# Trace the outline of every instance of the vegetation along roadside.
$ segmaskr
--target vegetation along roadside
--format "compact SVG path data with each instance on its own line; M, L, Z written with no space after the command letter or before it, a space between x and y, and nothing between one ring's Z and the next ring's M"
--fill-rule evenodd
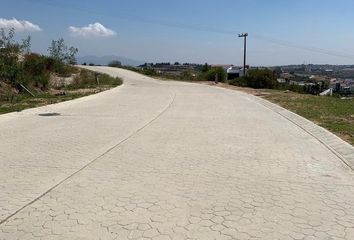
M74 99L103 91L122 84L122 80L105 74L100 74L87 70L78 68L73 65L76 63L75 55L79 52L77 48L67 46L64 39L53 40L48 49L48 56L38 54L30 52L31 42L31 38L29 37L21 41L16 41L14 28L9 30L0 29L0 114L12 112L45 105Z

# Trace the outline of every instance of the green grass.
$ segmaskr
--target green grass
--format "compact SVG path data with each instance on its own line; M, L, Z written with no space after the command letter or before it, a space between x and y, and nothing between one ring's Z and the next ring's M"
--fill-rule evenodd
M271 90L263 90L269 94L264 95L264 98L280 105L314 122L336 134L343 139L354 145L354 99L342 99L335 97L325 97L301 94L291 92L287 93L283 91Z

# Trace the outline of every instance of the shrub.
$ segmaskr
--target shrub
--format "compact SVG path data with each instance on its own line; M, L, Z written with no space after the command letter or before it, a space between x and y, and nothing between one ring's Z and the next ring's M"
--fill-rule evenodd
M116 78L110 76L106 74L99 74L98 79L99 77L99 84L102 85L108 85L117 86L122 84L123 82L120 78L116 77Z
M4 60L0 58L0 79L3 80L9 81L11 84L16 85L16 81L20 78L22 77L22 66L21 64L17 62L13 62L10 64Z
M184 71L180 74L179 78L182 80L189 81L195 80L196 78L194 74L193 76L193 73L189 71Z
M268 69L254 69L250 70L249 70L245 78L246 78L247 84L249 87L256 88L267 88L272 89L276 87L278 83L277 80L276 76L273 71L272 71Z
M122 84L122 80L119 78L114 78L106 74L99 74L89 70L81 69L79 74L74 77L73 83L68 86L68 89L92 88L97 87L97 85L106 86L110 85L113 86L117 86Z
M268 69L253 69L248 71L246 76L233 80L230 81L230 85L231 84L244 87L259 88L266 88L271 89L276 88L278 84L276 76L276 74L272 71Z
M113 60L115 61L111 61L108 65L110 67L121 67L122 65L123 64L119 61Z
M150 76L158 76L158 74L156 70L152 68L143 68L141 71L142 74Z
M222 82L225 81L226 77L226 73L224 69L221 67L212 67L205 73L203 79L209 81L215 81L216 75L218 76L218 81Z
M51 57L62 63L71 64L76 64L76 57L75 57L78 52L78 49L72 46L70 47L67 46L63 38L61 38L57 40L58 41L53 40L50 47L49 46L48 51Z
M7 31L2 27L0 30L0 79L9 81L13 85L17 86L16 81L23 77L23 72L22 65L19 61L19 55L29 52L31 44L31 38L24 39L20 42L16 41L15 36L15 30L16 29L12 28Z
M46 67L48 71L53 72L55 72L57 67L57 63L58 64L56 60L55 59L50 57L46 57L45 60Z
M23 63L24 71L28 74L33 76L34 75L39 75L46 71L47 71L47 67L46 62L47 64L46 58L37 54L31 53L32 54L25 55L25 57Z
M240 77L229 81L229 84L236 86L243 87L248 87L246 78L244 77Z
M211 66L206 63L202 66L201 72L202 71L204 73L208 72L211 68Z
M34 87L39 87L42 89L46 89L48 85L50 76L50 74L47 68L47 58L43 56L41 56L37 54L29 54L25 56L23 63L23 71L24 75L22 81L24 84L28 85L30 84L36 86Z

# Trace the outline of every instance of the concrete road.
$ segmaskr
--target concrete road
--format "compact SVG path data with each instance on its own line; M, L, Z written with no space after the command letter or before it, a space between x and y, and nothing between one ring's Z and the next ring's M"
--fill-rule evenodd
M354 173L333 150L313 135L272 109L260 103L257 98L240 92L195 84L154 80L125 70L97 67L93 69L124 78L124 85L115 89L81 99L13 114L0 116L0 239L157 239L282 239L354 239ZM312 127L314 131L323 131L317 127ZM45 113L57 113L47 117Z

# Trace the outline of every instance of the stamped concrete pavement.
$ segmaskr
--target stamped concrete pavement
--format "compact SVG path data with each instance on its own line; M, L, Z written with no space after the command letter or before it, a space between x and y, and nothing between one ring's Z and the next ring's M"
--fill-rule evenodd
M93 69L124 78L124 86L92 96L68 102L25 111L0 117L0 239L204 239L354 239L354 177L352 169L337 155L315 136L259 102L256 98L239 92L195 84L154 80L125 70L99 67ZM43 116L42 113L57 113L57 116Z

